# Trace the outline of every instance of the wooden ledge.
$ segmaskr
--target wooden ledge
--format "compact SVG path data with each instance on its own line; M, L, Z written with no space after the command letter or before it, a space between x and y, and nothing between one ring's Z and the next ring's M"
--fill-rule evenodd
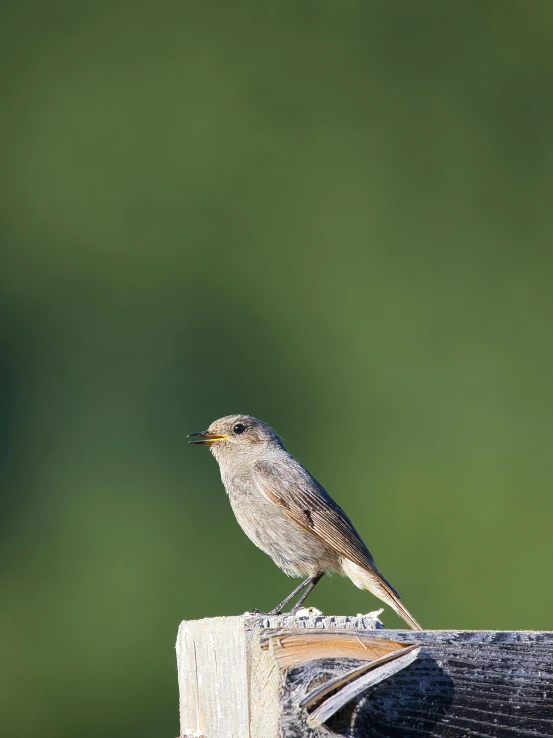
M553 737L553 632L515 631L391 631L382 628L374 614L353 617L345 616L324 617L311 609L303 617L246 615L183 622L178 631L177 650L180 696L181 736L201 738L329 738L336 736L385 738L407 736L446 736L450 737L485 736L512 738L518 736Z

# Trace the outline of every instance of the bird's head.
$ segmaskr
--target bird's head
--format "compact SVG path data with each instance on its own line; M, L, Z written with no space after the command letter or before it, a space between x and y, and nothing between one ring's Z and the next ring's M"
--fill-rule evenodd
M281 447L282 443L279 437L273 429L265 423L251 416L245 415L230 415L214 421L207 430L189 434L189 437L197 437L197 440L188 441L192 444L208 445L212 453L219 462L239 456L260 456L268 449L275 446Z

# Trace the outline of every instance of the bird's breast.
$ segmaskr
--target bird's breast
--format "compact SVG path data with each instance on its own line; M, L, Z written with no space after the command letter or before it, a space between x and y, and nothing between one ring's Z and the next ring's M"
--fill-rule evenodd
M253 479L242 475L222 475L223 480L235 517L246 534L255 545L269 555L278 566L288 574L294 576L310 576L323 571L339 571L338 556L329 546L291 520L280 505L269 500L261 491Z

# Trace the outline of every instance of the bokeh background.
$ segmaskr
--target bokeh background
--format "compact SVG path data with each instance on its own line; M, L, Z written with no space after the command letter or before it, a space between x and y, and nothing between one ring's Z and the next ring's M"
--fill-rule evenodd
M412 613L428 628L550 629L553 625L551 573L553 363L552 326L553 4L546 2L287 2L43 2L2 3L1 16L0 437L0 734L8 738L177 736L178 714L174 645L179 621L274 606L294 585L244 537L233 519L214 461L206 450L187 446L185 436L227 413L246 412L266 419L347 510ZM323 580L310 602L327 613L368 612L380 603L337 577ZM400 621L387 608L385 623L398 628Z

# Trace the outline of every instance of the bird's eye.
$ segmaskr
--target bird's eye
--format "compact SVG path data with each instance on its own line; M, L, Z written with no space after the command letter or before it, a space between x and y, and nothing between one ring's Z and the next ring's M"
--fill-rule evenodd
M240 434L244 433L247 429L247 426L246 426L242 424L236 424L233 428L234 433L236 434Z

